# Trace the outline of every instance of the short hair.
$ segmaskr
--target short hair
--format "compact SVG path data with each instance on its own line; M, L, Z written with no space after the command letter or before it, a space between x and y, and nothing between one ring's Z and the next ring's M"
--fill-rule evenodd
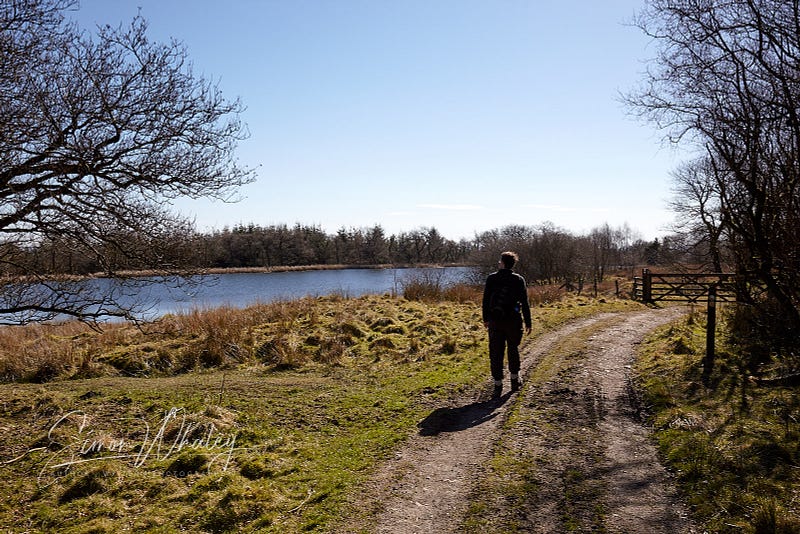
M501 260L505 268L509 269L513 268L518 259L518 255L514 252L510 251L506 251L501 254Z

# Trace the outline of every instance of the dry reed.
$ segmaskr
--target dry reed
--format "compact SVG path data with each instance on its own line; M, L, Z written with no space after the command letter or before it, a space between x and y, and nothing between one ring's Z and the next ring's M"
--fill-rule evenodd
M86 377L109 372L109 365L125 374L139 374L158 371L180 372L193 369L197 366L212 367L245 361L254 357L254 333L261 324L274 323L289 331L300 316L313 318L315 308L312 299L301 299L296 301L260 304L241 309L226 307L211 309L198 309L185 313L167 316L139 327L124 323L111 323L95 329L76 321L53 324L33 324L25 326L0 328L0 381L18 381L43 382L60 377Z
M335 296L258 304L242 309L227 307L200 309L168 316L138 327L124 323L108 323L98 330L78 322L0 328L0 380L44 382L58 378L87 377L116 373L143 376L184 372L200 367L222 367L250 362L279 366L297 367L312 361L328 364L339 364L346 354L352 354L368 333L374 329L387 338L382 342L389 343L393 336L408 337L402 324L382 324L374 321L382 317L382 310L369 308L356 318L349 298ZM444 287L435 279L419 279L405 282L403 296L406 301L447 302L480 306L483 287L461 284ZM530 305L545 305L564 298L565 291L554 286L536 286L529 288ZM445 350L453 350L452 343L444 342Z

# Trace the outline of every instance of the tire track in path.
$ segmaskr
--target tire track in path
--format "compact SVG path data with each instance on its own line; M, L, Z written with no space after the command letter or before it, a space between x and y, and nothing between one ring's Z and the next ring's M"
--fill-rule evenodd
M696 528L690 522L687 508L679 500L670 476L661 464L647 429L637 422L635 411L629 397L629 368L635 357L635 347L649 330L654 328L651 314L633 314L614 328L602 330L588 340L585 375L595 377L604 400L604 416L597 426L605 444L605 457L604 466L608 509L606 527L613 533L629 533L669 534L695 532ZM671 319L676 316L675 308L664 311L661 318Z

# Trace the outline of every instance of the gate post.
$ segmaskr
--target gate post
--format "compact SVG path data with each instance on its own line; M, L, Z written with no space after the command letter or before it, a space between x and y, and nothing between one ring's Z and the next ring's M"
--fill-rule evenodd
M703 382L708 382L713 368L715 356L715 341L716 319L716 307L717 287L716 283L709 286L708 296L706 345L706 353L703 362Z
M652 282L652 276L649 270L645 268L642 271L642 301L646 303L652 303L652 294L651 290Z

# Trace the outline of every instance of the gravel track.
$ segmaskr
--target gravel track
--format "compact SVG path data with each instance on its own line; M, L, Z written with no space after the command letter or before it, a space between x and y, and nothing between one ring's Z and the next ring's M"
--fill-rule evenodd
M502 437L503 447L514 447L515 452L537 460L537 491L521 509L518 502L512 512L500 497L493 502L496 518L513 518L519 532L565 532L563 521L565 505L578 521L602 504L602 528L614 533L696 533L671 482L671 478L659 462L646 428L636 421L629 400L628 372L638 343L651 330L676 318L685 311L680 307L632 312L608 313L572 322L531 341L523 351L522 375L529 376L554 351L568 342L582 346L570 364L561 369L559 378L543 384L527 383L519 395L506 392L499 400L490 399L491 383L471 398L459 399L435 410L418 425L420 429L376 474L360 497L358 505L368 516L344 524L340 532L366 532L399 534L463 532L463 521L483 479L491 475L490 462ZM603 502L565 503L563 495L571 482L565 475L578 469L592 473L591 487L584 493ZM537 409L546 403L550 421L537 421ZM521 407L513 425L506 424L513 405Z

